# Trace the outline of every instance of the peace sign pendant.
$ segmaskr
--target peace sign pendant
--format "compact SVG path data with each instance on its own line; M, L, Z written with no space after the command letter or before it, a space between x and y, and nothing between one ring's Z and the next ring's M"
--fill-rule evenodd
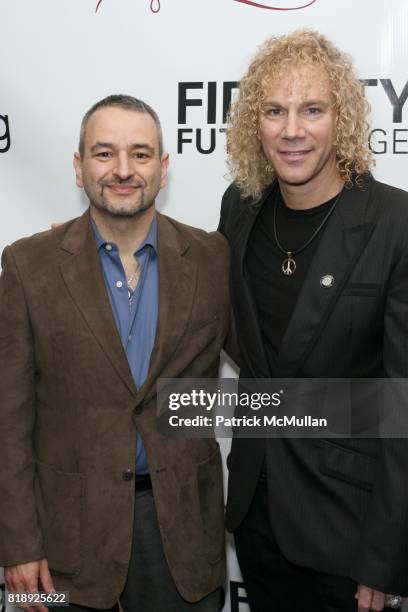
M296 268L296 263L292 256L293 255L289 252L287 258L283 261L282 266L282 270L283 274L289 276L293 274L295 272Z

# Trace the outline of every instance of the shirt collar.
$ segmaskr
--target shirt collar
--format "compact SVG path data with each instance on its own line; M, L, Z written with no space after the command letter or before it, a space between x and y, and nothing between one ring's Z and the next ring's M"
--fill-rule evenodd
M147 235L145 239L138 249L135 253L136 254L138 253L147 245L151 246L157 254L157 217L155 214L151 224ZM108 244L108 242L102 237L93 218L91 216L91 223L93 231L95 236L96 244L98 251L103 247ZM116 244L112 242L109 243L110 244L118 250Z

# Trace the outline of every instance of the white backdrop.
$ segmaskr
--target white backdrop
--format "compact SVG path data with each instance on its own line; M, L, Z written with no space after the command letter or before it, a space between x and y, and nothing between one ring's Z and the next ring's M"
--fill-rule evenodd
M71 155L76 148L81 116L95 101L111 93L128 93L146 100L158 111L163 124L166 149L170 152L171 166L169 185L159 198L158 209L185 222L207 229L217 228L220 198L227 185L223 108L229 100L228 93L243 73L257 46L268 36L303 26L312 27L323 32L354 57L360 78L367 81L367 94L372 106L372 146L377 158L376 178L408 189L407 155L408 151L408 105L404 104L408 93L408 1L402 0L224 0L100 0L0 0L0 185L0 248L20 237L48 228L52 221L64 221L81 213L86 203L74 184ZM245 612L244 591L233 584L232 601L229 595L225 610ZM229 552L230 577L234 581L240 581L232 548ZM196 105L184 104L197 99ZM224 456L228 445L223 444Z

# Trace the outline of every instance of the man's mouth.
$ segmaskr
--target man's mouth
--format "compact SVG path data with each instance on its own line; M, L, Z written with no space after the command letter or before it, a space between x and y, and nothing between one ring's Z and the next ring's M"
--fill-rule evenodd
M112 192L119 195L129 195L134 193L138 189L146 187L142 182L135 183L117 182L103 182L102 185L102 190L108 188Z
M279 155L285 159L295 161L301 160L305 158L311 151L310 149L304 150L298 150L294 151L290 150L283 150L279 151Z
M132 194L139 187L135 185L119 184L110 184L106 186L112 191L117 194L124 195Z

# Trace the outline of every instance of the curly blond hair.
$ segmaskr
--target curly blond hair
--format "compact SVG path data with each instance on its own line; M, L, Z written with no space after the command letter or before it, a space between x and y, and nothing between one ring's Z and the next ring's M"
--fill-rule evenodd
M264 190L275 179L275 172L265 155L260 141L259 128L261 107L268 89L273 81L292 67L302 65L309 65L323 68L328 75L334 100L335 120L335 143L338 170L346 182L350 183L355 175L360 176L368 172L375 161L368 145L368 133L369 127L367 119L369 106L365 98L363 88L356 76L349 56L341 52L324 36L312 30L302 29L287 35L270 38L264 42L252 61L245 76L241 81L238 96L231 108L227 133L228 164L233 178L241 190L243 196L258 199Z

